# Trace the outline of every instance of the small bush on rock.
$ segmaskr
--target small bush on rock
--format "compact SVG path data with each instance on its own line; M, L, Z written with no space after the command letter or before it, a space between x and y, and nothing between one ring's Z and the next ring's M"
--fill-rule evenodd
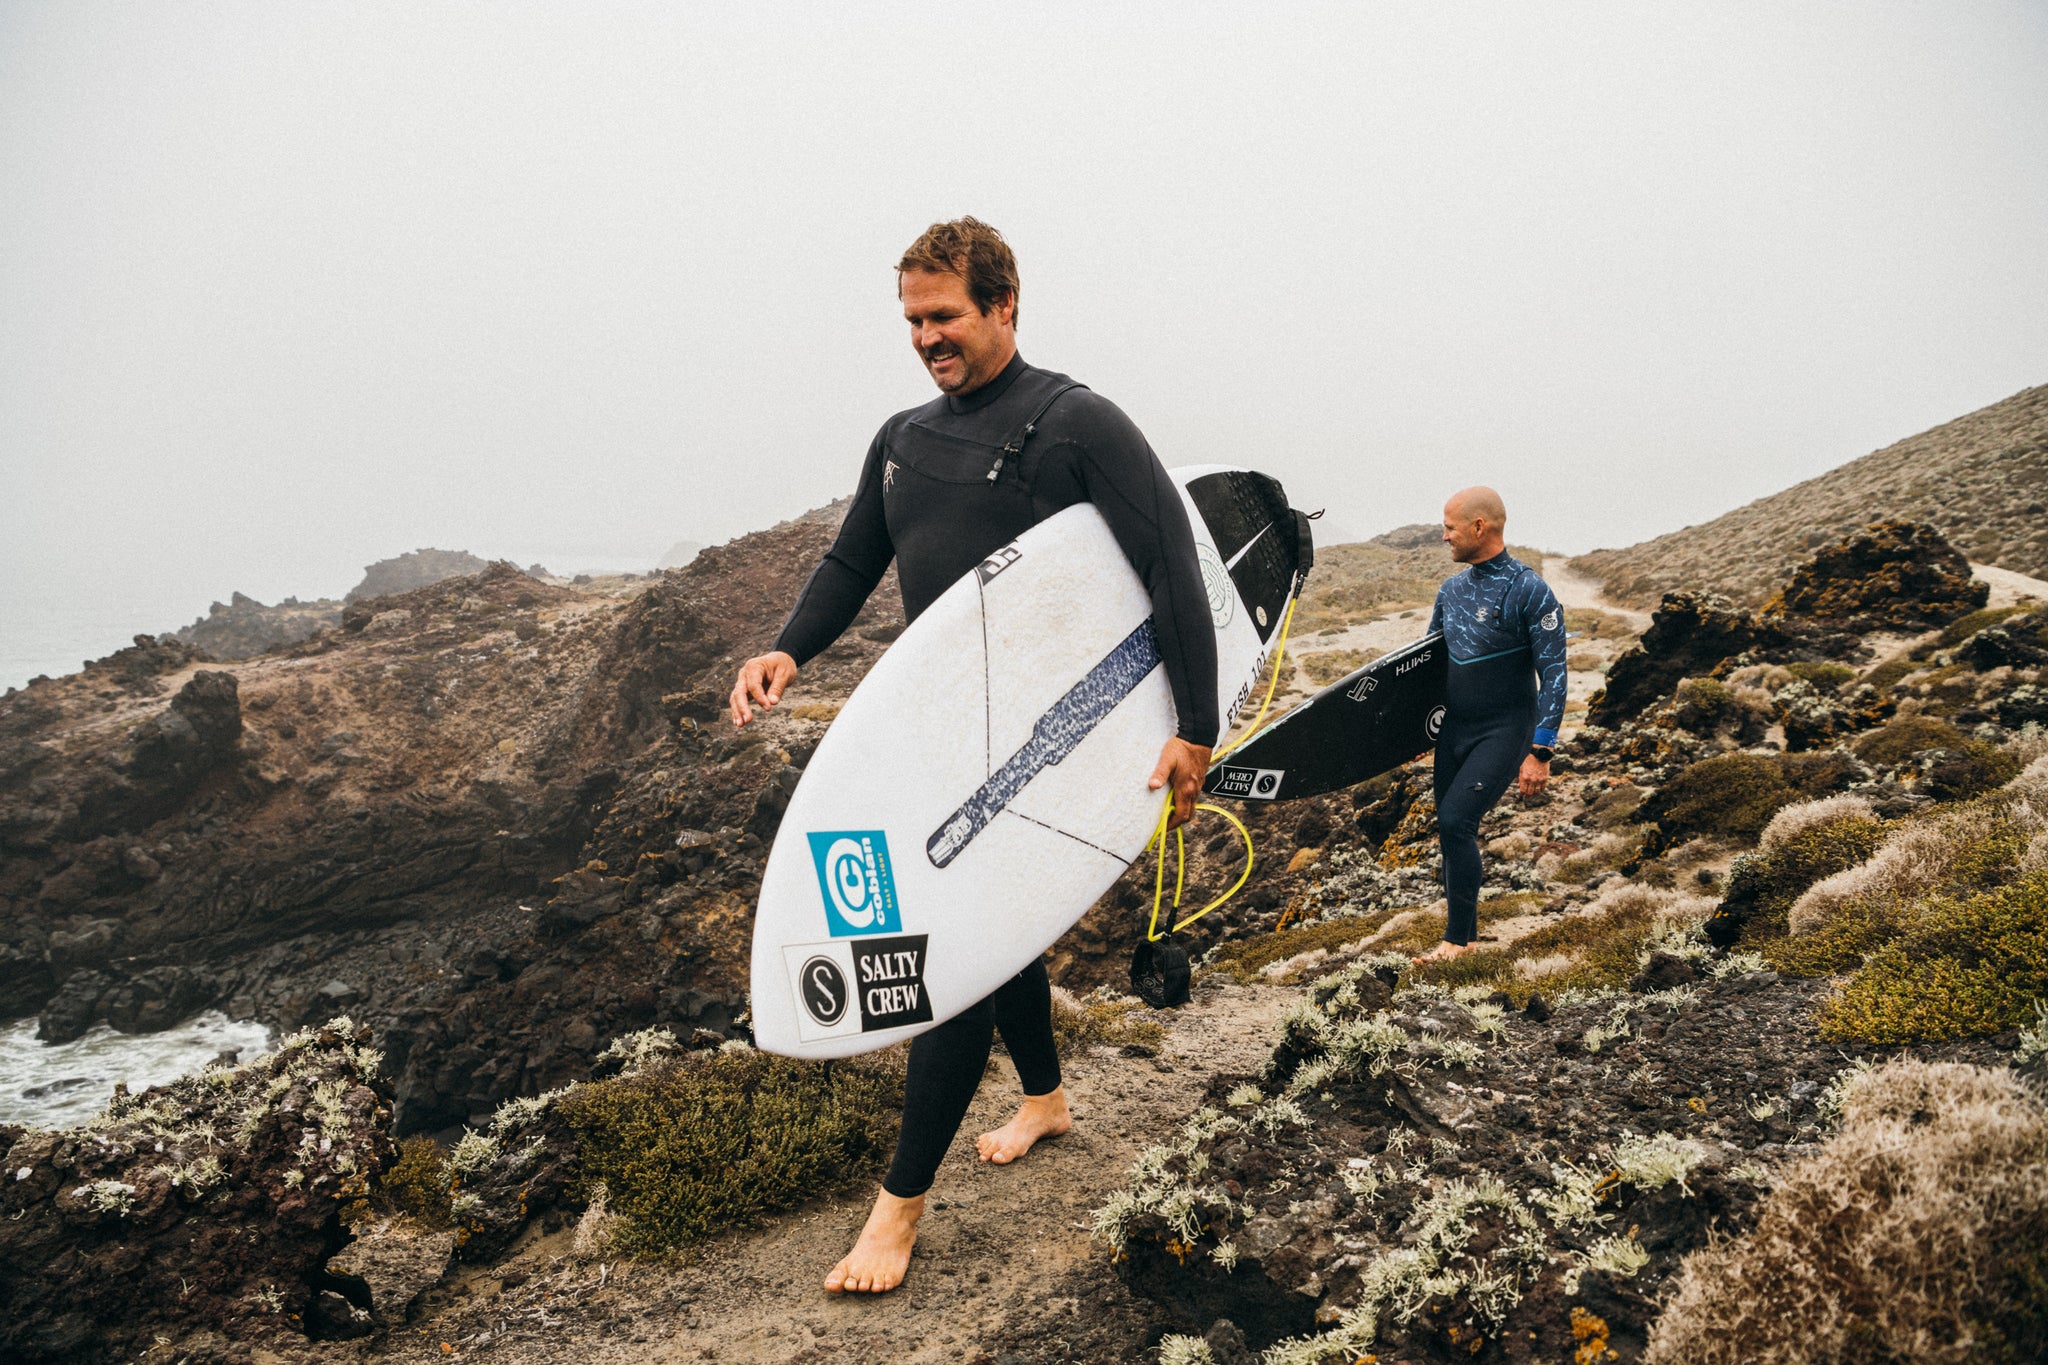
M1716 756L1688 766L1644 803L1637 816L1658 825L1660 848L1700 836L1746 841L1755 840L1778 810L1801 799L1820 796L1846 785L1853 775L1840 754L1773 755L1741 752Z
M1951 723L1933 716L1915 715L1896 719L1886 725L1859 738L1853 746L1856 757L1876 766L1893 767L1917 753L1935 749L1960 749L1967 741L1967 737Z
M884 1058L857 1058L820 1066L739 1048L689 1057L574 1089L555 1104L579 1139L581 1176L586 1189L604 1183L610 1212L619 1220L611 1245L630 1254L660 1254L807 1199L855 1178L869 1176L894 1139L889 1110L900 1103L901 1069Z
M1765 1359L1785 1365L1852 1360L1922 1362L2033 1361L2048 1353L2048 1112L2008 1072L1901 1060L1861 1076L1849 1089L1838 1133L1814 1156L1783 1171L1750 1233L1688 1256L1675 1296L1652 1330L1645 1359L1655 1365L1740 1365Z
M373 1205L383 1211L409 1216L430 1227L438 1229L452 1226L450 1172L438 1145L430 1138L420 1136L407 1139L399 1144L396 1160L378 1181Z

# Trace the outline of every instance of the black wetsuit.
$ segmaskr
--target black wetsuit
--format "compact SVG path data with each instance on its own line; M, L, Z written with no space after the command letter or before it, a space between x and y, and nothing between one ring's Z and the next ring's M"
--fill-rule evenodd
M1483 873L1477 834L1481 819L1515 778L1532 744L1554 746L1565 703L1567 672L1563 611L1542 577L1503 551L1446 581L1440 588L1429 629L1444 632L1450 664L1446 685L1446 715L1435 749L1434 782L1448 914L1446 941L1465 945L1477 937L1476 906Z
M946 588L1024 530L1079 502L1094 503L1150 593L1157 642L1175 702L1178 735L1191 743L1212 747L1220 736L1214 632L1187 515L1180 496L1138 429L1117 407L1063 375L1027 366L1019 355L991 382L965 395L943 397L888 419L871 444L853 501L834 544L813 573L775 644L801 665L830 645L850 624L893 560L897 566L906 620L915 620ZM1051 1030L1049 985L1042 961L1033 964L981 1002L913 1040L906 1079L903 1131L883 1188L902 1198L927 1190L984 1073L994 1030L1000 1028L1027 1095L1049 1094L1061 1081Z

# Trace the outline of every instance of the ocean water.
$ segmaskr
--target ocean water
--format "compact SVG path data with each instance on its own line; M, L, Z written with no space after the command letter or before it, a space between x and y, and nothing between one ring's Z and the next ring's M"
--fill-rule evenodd
M48 1044L36 1040L37 1021L32 1017L0 1029L0 1121L43 1127L71 1127L93 1116L109 1099L117 1082L126 1082L132 1094L199 1070L223 1052L234 1051L245 1064L271 1047L271 1033L260 1023L230 1020L220 1011L208 1011L171 1029L155 1034L129 1035L100 1024L72 1043Z
M79 671L87 660L100 658L132 643L135 634L156 634L190 622L195 613L187 613L183 620L162 620L148 609L79 611L9 593L0 610L0 691L25 685L34 676L62 677Z

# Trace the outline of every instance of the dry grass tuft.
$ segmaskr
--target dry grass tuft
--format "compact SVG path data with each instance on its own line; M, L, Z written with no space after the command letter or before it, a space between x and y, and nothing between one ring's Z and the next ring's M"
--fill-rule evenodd
M2008 1071L1900 1060L1867 1074L1851 1088L1840 1128L1816 1155L1783 1171L1750 1233L1688 1256L1670 1306L1653 1326L1645 1359L1655 1365L1742 1365L1763 1359L1788 1365L1848 1361L1948 1362L2033 1361L2048 1355L2048 1111Z
M1767 852L1788 844L1809 830L1843 819L1876 820L1869 801L1859 795L1841 794L1790 805L1778 811L1764 828L1760 840L1759 849Z
M1165 1027L1151 1016L1141 1000L1131 997L1113 997L1100 993L1080 1001L1056 986L1052 996L1052 1023L1058 1053L1064 1058L1090 1046L1131 1047L1154 1050L1165 1038Z

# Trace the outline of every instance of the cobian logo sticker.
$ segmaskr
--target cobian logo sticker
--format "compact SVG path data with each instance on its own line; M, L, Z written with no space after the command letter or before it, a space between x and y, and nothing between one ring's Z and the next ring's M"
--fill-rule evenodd
M1428 738L1433 742L1438 739L1446 714L1446 709L1442 706L1437 706L1431 710L1426 719L1425 726Z
M835 937L901 932L902 925L886 837L881 830L813 832L807 834L822 895L829 932Z

